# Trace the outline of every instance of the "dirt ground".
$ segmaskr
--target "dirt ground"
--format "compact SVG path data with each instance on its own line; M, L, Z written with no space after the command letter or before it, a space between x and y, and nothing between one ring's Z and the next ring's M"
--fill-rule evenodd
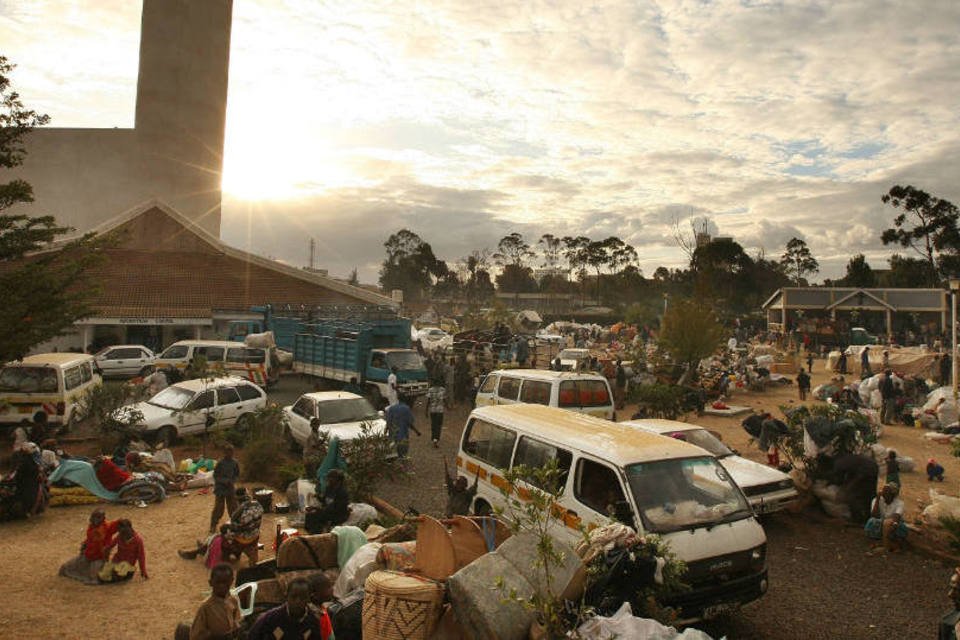
M88 638L104 632L117 639L170 638L177 621L189 619L209 591L202 562L180 560L175 549L190 546L206 532L213 496L192 491L187 497L172 496L162 503L143 508L107 505L107 518L129 517L146 542L149 579L92 588L56 575L59 565L78 551L91 507L83 506L55 508L33 520L0 524L0 578L5 605L0 611L0 636L24 638ZM935 638L937 620L948 608L945 589L952 567L911 551L893 555L870 555L861 531L811 512L778 514L763 521L769 544L770 591L760 600L729 618L703 627L716 637L788 639L908 637ZM402 510L410 506L426 513L439 513L444 506L442 456L453 459L468 407L458 407L448 414L439 449L430 446L429 431L420 406L415 412L426 435L412 438L410 479L380 488L381 496ZM933 455L946 467L947 481L936 488L955 492L960 475L960 462L949 455L949 447L925 442L922 432L905 427L887 427L880 441L921 463ZM721 433L726 442L747 457L762 461L765 457L748 443L739 418L706 417L692 420ZM739 393L730 402L775 411L778 405L796 403L796 387L776 387L763 394ZM930 488L922 471L902 475L910 522ZM294 379L283 383L270 397L285 404L300 393L304 384ZM277 515L266 515L263 526L264 557L270 557ZM814 386L827 379L827 373L814 371ZM177 458L192 453L181 448L175 451Z

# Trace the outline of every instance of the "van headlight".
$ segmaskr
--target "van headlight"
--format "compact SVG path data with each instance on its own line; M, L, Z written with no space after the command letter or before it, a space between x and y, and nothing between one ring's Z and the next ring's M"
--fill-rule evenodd
M765 544L755 548L751 551L750 560L751 568L757 571L761 570L765 567L766 545Z

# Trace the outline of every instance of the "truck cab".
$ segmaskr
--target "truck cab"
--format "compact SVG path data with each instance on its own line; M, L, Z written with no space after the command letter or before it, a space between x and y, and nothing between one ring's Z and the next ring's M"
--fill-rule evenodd
M371 350L365 372L365 381L375 404L379 404L387 395L387 379L393 368L397 369L397 383L401 394L410 396L423 395L429 386L425 364L417 351L410 349L385 348Z

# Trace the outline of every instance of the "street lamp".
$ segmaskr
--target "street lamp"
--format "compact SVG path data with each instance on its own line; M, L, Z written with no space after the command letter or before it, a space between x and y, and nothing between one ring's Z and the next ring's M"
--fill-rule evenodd
M948 280L951 293L951 307L952 311L951 334L951 378L952 392L955 408L957 405L958 395L957 374L958 370L957 361L957 297L960 292L960 277L955 276L951 276Z

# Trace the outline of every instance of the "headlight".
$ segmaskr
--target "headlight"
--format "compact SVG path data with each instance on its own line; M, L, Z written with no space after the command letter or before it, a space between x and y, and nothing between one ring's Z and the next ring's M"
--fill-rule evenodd
M764 544L752 550L750 559L751 567L756 570L760 570L765 566L766 545Z

